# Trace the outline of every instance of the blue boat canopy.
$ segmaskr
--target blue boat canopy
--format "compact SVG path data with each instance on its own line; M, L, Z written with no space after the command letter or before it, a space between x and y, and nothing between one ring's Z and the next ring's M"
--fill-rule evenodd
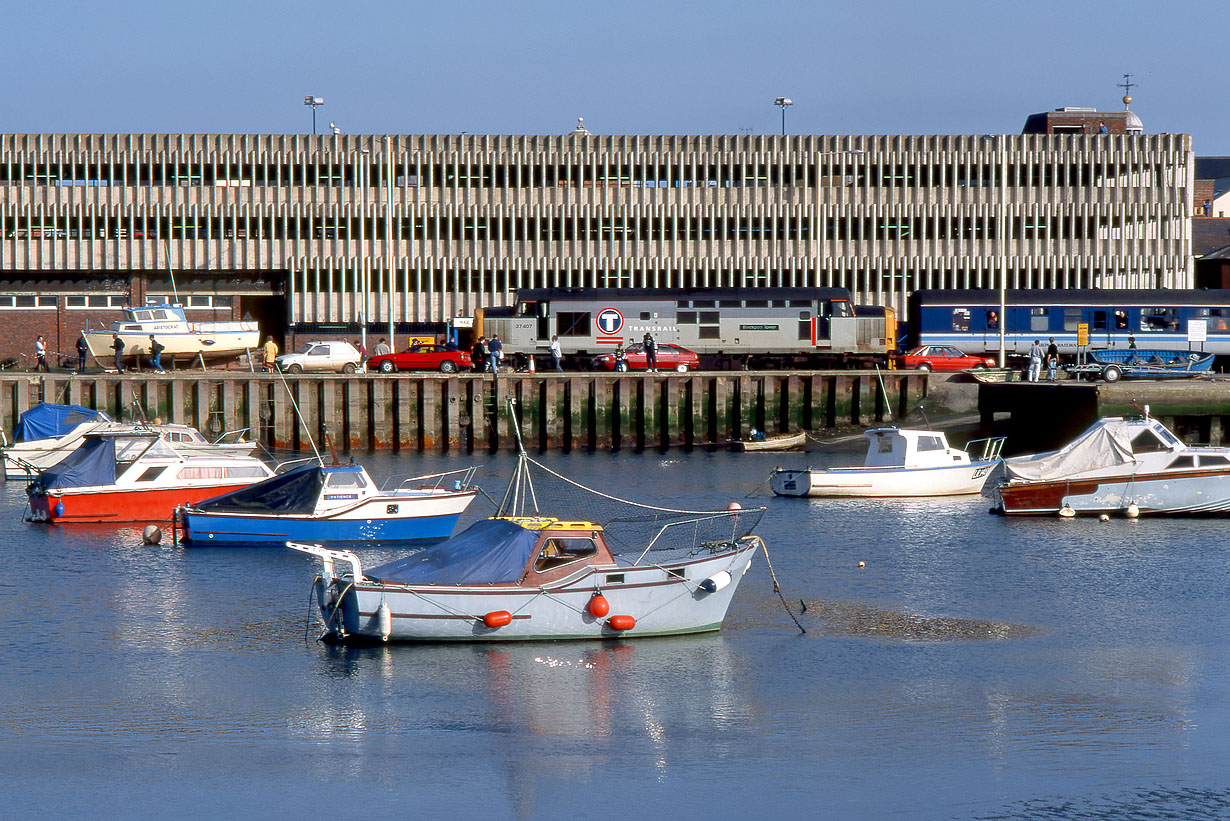
M503 519L491 519L475 523L461 533L439 544L409 556L364 571L364 576L370 579L407 584L491 584L517 582L521 579L538 541L539 533Z
M257 483L200 502L195 506L199 511L217 513L256 513L293 515L314 513L324 482L324 471L319 465L309 464L300 466Z
M58 464L43 470L26 491L32 495L45 493L48 489L105 485L115 484L116 476L116 439L109 436L87 436L84 443Z
M66 434L82 422L93 421L112 421L110 417L104 412L76 405L65 405L40 402L39 404L21 414L14 432L14 441L22 442L53 438L57 438Z

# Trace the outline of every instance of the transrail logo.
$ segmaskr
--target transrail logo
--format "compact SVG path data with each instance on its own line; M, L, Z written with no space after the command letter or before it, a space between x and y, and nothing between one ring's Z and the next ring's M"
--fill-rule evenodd
M622 328L624 323L624 318L621 312L617 309L608 307L603 309L597 314L596 321L600 336L609 336L618 334Z

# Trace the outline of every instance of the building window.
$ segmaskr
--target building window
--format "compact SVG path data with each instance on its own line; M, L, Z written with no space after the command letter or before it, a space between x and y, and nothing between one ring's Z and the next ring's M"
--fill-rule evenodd
M57 306L57 298L53 296L19 295L0 295L0 309L50 309L54 310Z
M65 308L72 310L79 310L103 308L122 308L127 304L127 297L123 295L93 295L87 296L81 295L65 296Z

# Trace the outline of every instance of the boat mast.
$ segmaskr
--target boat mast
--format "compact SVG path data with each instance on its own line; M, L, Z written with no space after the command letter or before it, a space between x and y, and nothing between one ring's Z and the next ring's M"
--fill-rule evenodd
M161 244L162 244L166 258L167 268L171 282L173 294L173 302L178 305L179 303L173 268L170 263L169 247L165 239L163 239Z

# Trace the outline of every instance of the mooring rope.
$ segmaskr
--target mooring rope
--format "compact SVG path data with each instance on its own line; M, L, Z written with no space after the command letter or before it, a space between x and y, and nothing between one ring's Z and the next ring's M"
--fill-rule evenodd
M807 632L790 609L783 596L771 562L765 541L758 534L751 536L759 542L765 557L772 581L774 589L782 603L784 608L798 628L804 634Z

